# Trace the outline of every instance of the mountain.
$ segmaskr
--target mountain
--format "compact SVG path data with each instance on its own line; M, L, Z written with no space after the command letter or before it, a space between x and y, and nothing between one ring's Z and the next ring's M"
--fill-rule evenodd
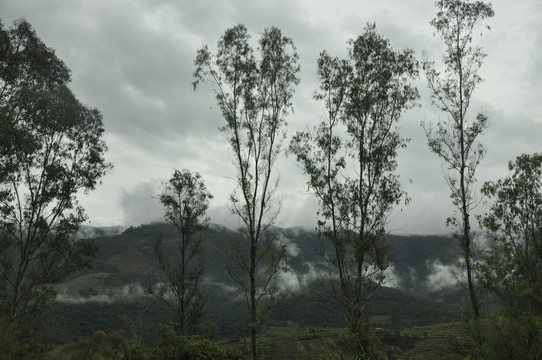
M169 310L158 301L144 294L142 284L158 280L161 275L152 252L152 243L161 238L166 253L176 255L177 230L172 226L163 222L135 227L130 227L119 233L119 229L86 229L86 234L98 234L95 240L99 250L92 269L75 274L56 286L60 319L57 330L49 334L49 342L59 342L88 335L97 330L115 327L115 316L124 314L139 321L141 332L146 340L155 339L158 322L167 322L170 317ZM457 245L453 239L441 236L389 236L390 255L393 261L389 274L391 281L376 292L366 307L370 325L398 330L415 325L425 325L458 320L457 293L444 270L453 268ZM300 326L319 326L338 327L343 326L344 314L321 283L320 271L329 271L324 255L331 252L330 244L318 237L316 232L295 228L284 229L273 226L267 233L283 243L287 251L289 271L280 275L281 285L290 293L270 314L269 325L284 325L294 323ZM238 295L225 267L228 262L229 242L238 235L234 230L212 224L204 234L206 270L202 285L207 295L205 326L217 327L221 336L245 335L247 321L245 300Z

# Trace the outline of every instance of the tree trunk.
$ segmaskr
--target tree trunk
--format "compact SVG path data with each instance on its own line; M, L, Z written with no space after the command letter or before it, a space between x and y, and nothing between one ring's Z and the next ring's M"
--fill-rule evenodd
M464 102L463 98L464 94L463 73L463 56L461 52L461 43L460 34L458 31L456 41L458 58L459 80L459 96L460 144L461 167L460 172L460 186L462 206L462 221L463 223L462 246L464 254L466 268L468 288L471 305L475 319L479 319L479 306L476 297L472 272L472 259L469 211L467 192L465 176L466 160L468 154L465 148L465 135Z
M464 140L463 119L461 122L461 149L462 165L460 173L461 198L462 204L462 213L463 231L461 245L465 262L467 277L467 281L470 301L473 312L475 318L478 319L479 315L479 307L475 292L475 289L472 271L472 252L471 250L472 246L470 230L470 223L467 202L467 191L465 183L465 159Z
M256 299L256 278L255 280L256 272L256 244L252 240L251 249L250 289L250 313L251 342L251 351L253 360L258 360L257 346L256 342L257 338L257 317L256 308L257 304Z

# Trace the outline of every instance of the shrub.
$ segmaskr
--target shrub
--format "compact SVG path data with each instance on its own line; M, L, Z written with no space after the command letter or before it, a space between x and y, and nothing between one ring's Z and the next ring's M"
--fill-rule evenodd
M171 327L167 326L161 326L162 338L155 346L152 359L163 360L237 360L241 359L241 354L237 351L219 348L215 343L197 336L183 336L177 335Z

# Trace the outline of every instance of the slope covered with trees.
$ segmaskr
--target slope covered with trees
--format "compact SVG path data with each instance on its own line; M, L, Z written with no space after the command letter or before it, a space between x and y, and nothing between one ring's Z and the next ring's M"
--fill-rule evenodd
M158 223L128 229L115 236L94 239L99 249L93 271L84 271L55 286L60 294L59 314L67 320L59 322L59 327L67 326L58 334L71 334L70 338L74 339L100 329L115 327L115 315L123 314L139 319L146 339L156 339L159 322L168 322L171 318L169 309L145 294L139 284L143 285L148 281L163 276L153 252L154 239L161 238L164 253L176 254L179 236L174 226ZM300 326L341 327L344 323L344 312L328 290L330 269L324 260L324 253L330 250L318 237L316 232L299 229L283 229L274 227L269 230L271 236L280 239L292 249L296 248L295 255L288 260L289 271L283 273L281 287L289 293L271 314L266 326L294 323ZM209 331L213 324L217 326L216 337L245 336L244 326L248 320L242 309L244 300L236 294L234 284L229 276L223 269L229 258L222 248L236 232L220 226L212 225L204 233L203 251L206 261L206 268L201 285L207 300L202 323L203 333ZM406 284L397 289L382 287L371 299L367 305L367 314L370 325L387 327L398 330L414 325L423 325L460 320L457 304L446 305L429 300L436 295L421 286L409 288L411 271L407 271L405 278L398 273L397 284ZM457 245L451 238L439 237L393 236L389 239L390 253L395 256L396 269L413 269L422 284L432 270L427 264L434 260L449 264L454 262L453 256L435 258L434 254L454 253ZM405 247L418 249L416 255L403 251ZM426 295L426 300L407 294L410 289L417 295ZM370 323L374 318L385 317L385 322Z

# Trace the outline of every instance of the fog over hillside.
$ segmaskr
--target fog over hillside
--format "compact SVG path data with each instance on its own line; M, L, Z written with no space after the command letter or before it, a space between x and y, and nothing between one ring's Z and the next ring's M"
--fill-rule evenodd
M165 223L158 222L137 227L95 227L85 226L80 229L78 237L94 237L100 249L96 262L97 267L94 271L101 274L97 281L105 284L110 283L115 285L102 292L93 291L89 294L81 293L80 288L71 286L73 280L59 286L57 301L74 304L88 302L98 302L109 303L117 301L123 301L146 296L141 285L149 279L147 275L157 271L155 261L149 246L158 238L162 238L167 246L171 246L171 253L175 255L175 250L171 242L177 237L175 228ZM414 295L432 298L439 298L438 292L456 288L460 279L460 272L455 262L457 246L453 238L442 236L393 236L388 237L391 264L386 271L386 280L382 286L407 291ZM278 275L278 282L282 289L291 293L303 292L314 283L331 282L337 279L336 271L325 261L332 251L328 241L318 237L315 230L308 230L297 227L289 228L272 227L270 231L285 247L287 259ZM223 250L236 235L232 229L212 223L205 233L206 241L206 258L207 268L202 284L208 288L217 287L226 292L232 294L237 290L224 269L228 261L227 251ZM137 258L143 259L139 266L129 264Z

